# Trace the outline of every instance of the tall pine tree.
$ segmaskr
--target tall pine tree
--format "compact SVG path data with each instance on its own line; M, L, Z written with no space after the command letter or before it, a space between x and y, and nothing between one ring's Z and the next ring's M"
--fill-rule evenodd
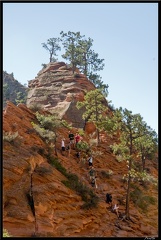
M97 137L97 141L99 145L100 140L100 136L99 135L101 124L103 120L104 115L108 108L104 103L105 99L100 90L98 89L95 90L92 90L87 93L84 98L84 101L80 102L78 100L77 104L77 108L79 109L83 107L85 107L86 110L82 116L86 123L87 122L93 122L96 127Z
M49 38L47 41L47 43L42 43L42 46L48 51L49 51L50 56L49 60L50 58L50 62L55 62L57 59L53 56L57 56L56 52L59 50L61 50L61 47L59 46L60 38Z

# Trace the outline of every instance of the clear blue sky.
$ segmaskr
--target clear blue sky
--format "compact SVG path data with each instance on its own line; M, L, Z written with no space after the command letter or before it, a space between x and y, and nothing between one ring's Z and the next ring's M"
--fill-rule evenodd
M93 50L99 54L99 58L105 59L105 65L104 70L98 72L104 83L109 85L109 91L108 100L111 100L115 108L122 107L132 111L133 114L139 113L147 124L158 133L158 3L88 3L6 3L3 3L3 69L9 73L14 73L14 76L20 83L28 85L28 81L34 79L42 68L41 63L49 63L49 53L43 48L41 43L47 42L47 38L60 37L60 31L66 32L70 31L79 32L84 35L93 39ZM61 56L64 52L63 47L58 60L66 62Z

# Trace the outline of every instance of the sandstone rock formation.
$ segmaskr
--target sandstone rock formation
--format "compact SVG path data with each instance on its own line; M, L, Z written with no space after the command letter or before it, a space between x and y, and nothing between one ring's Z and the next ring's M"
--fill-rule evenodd
M132 221L122 221L117 219L117 216L108 209L108 205L105 201L105 194L110 191L115 199L120 199L120 210L122 213L125 209L126 183L122 182L122 177L126 168L126 163L118 163L108 147L116 140L104 134L102 136L102 141L100 146L94 150L99 151L103 153L94 159L94 165L97 171L98 176L97 180L98 186L96 193L99 198L99 203L97 208L89 209L81 209L84 202L81 197L75 191L70 189L63 184L62 180L66 180L65 176L49 163L47 158L48 152L48 146L33 129L31 122L36 122L35 114L23 104L16 106L8 101L7 107L3 113L3 131L12 134L18 131L18 136L12 141L3 141L3 227L14 237L31 237L35 236L44 237L145 237L156 238L158 235L158 208L157 201L158 193L156 188L149 183L148 190L142 187L143 194L152 196L156 199L156 203L148 206L148 211L144 212L130 201L130 212ZM78 163L75 157L75 150L71 150L71 157L62 156L60 152L60 144L61 138L59 138L57 144L58 154L58 158L62 165L70 172L76 174L83 183L90 188L88 172L87 166L85 162ZM157 177L158 173L157 168L152 161L147 161L146 164L153 176ZM39 80L32 81L33 87L33 93L41 89ZM68 133L65 129L61 129L58 136L68 138ZM113 170L113 174L110 178L105 178L102 173ZM34 101L34 94L30 93L32 97L28 99L28 105ZM78 95L77 90L73 90L77 97ZM83 137L88 141L88 134ZM47 103L42 101L45 108ZM90 125L87 132L91 132ZM66 101L62 96L62 102ZM75 133L77 129L73 128ZM89 90L91 85L89 84Z
M49 63L46 68L40 71L37 76L34 80L29 81L28 85L29 89L27 100L27 108L37 104L40 105L42 109L47 110L52 113L58 113L60 117L66 119L71 123L72 123L73 127L82 128L84 127L84 120L82 120L82 115L84 110L78 110L76 107L76 102L83 100L85 91L95 90L95 87L92 82L89 81L85 75L80 73L77 68L73 75L72 69L67 66L64 62L55 63Z

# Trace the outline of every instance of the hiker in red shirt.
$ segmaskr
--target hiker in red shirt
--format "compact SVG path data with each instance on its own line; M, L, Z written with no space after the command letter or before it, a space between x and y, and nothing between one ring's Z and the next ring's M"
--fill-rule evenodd
M77 143L81 140L81 136L77 133L76 132L75 141L76 146L77 148Z

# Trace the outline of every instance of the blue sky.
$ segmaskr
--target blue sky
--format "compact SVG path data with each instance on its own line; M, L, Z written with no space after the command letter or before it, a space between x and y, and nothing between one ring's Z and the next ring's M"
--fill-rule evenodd
M104 59L105 66L103 70L98 72L104 83L109 85L109 94L107 99L111 101L115 108L122 107L132 111L133 114L139 113L147 124L158 133L158 3L93 3L28 3L6 3L3 3L3 69L9 73L14 73L14 76L20 83L28 85L28 81L34 79L42 68L41 63L49 63L49 53L43 48L41 43L47 42L47 38L60 37L60 31L66 32L70 31L79 32L87 38L93 38L93 50L98 53L100 59ZM61 56L64 52L63 47L57 60L67 62Z

